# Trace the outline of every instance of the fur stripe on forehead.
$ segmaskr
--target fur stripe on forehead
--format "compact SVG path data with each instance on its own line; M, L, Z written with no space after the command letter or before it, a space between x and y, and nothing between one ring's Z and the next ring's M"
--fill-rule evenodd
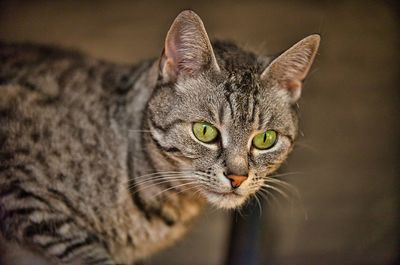
M224 88L226 93L230 93L237 92L244 94L250 94L255 93L255 91L258 87L259 86L257 80L256 73L255 73L250 70L246 70L241 73L230 73L229 77L227 79L224 83Z

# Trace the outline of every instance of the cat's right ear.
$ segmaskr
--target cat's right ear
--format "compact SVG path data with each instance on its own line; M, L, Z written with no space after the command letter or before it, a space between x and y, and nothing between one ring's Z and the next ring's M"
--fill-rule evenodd
M212 70L218 72L220 71L209 39L202 21L198 15L192 11L188 10L184 10L178 15L171 26L166 36L165 45L160 62L160 70L162 77L165 82L174 82L180 77L195 76L203 71Z

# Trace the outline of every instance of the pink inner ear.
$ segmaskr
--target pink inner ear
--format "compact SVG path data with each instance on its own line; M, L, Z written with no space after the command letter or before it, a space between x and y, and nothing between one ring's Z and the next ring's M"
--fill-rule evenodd
M290 95L290 99L291 103L293 103L297 101L300 97L301 95L302 81L294 79L295 80L286 80L282 82L281 83L282 86L288 91Z
M283 84L289 91L293 91L299 89L301 89L302 85L301 81L297 80L287 80L283 82Z
M171 79L175 79L177 75L178 72L176 67L171 59L167 59L165 62L164 69L164 73L168 73L168 75L170 78Z
M169 42L168 45L165 46L161 61L161 65L163 73L168 75L170 79L175 79L178 73L178 66L173 62L177 62L177 58L176 53L177 55L177 49L173 42Z

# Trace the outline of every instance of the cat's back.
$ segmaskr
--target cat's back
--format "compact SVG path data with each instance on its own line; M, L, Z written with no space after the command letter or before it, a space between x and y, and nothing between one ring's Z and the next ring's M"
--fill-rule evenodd
M42 126L40 132L47 135L64 124L68 124L78 110L87 114L88 109L85 110L85 102L90 101L94 104L98 103L99 91L97 81L98 77L96 72L101 68L99 63L83 56L77 52L67 51L53 47L29 44L14 44L0 43L0 128L9 140L14 134L16 138L10 141L14 143L21 142L28 132ZM33 134L30 140L34 142L42 142L40 135ZM101 107L96 109L101 112ZM56 127L55 121L59 123Z
M30 44L31 43L17 44L4 43L0 41L0 110L4 111L11 108L23 110L25 108L31 112L40 109L46 112L53 108L59 110L66 108L70 110L75 110L79 109L86 114L104 109L113 107L129 94L133 98L137 93L131 91L140 88L138 80L147 70L153 61L144 62L134 65L120 65L96 59L74 50L63 49L51 46ZM13 118L8 115L8 119Z
M65 50L50 46L38 45L26 43L20 44L4 43L0 42L0 69L1 103L3 106L18 99L19 105L31 100L35 101L40 100L37 105L41 105L47 98L47 103L52 100L57 100L67 99L61 97L63 93L68 93L72 92L70 88L74 81L85 73L95 76L94 70L90 73L87 71L99 67L99 63L94 60L84 56L75 51Z
M0 86L13 85L18 85L26 87L29 91L38 90L44 90L46 84L40 84L39 82L46 78L50 79L61 78L63 73L68 69L72 69L73 65L83 64L87 60L78 52L63 50L55 47L25 43L21 44L6 43L0 42ZM2 89L2 97L6 97L7 93ZM63 80L52 80L60 82Z
M110 157L114 157L120 144L112 123L112 116L117 98L115 91L115 72L118 66L91 58L74 51L68 51L53 47L27 44L10 44L0 43L0 186L11 181L33 181L47 187L57 187L79 193L86 192L87 197L95 196L95 190L86 190L89 185L95 183L97 179L115 169L116 165L108 162Z
M71 94L70 84L72 84L78 73L85 64L86 68L89 63L83 56L76 52L65 51L54 47L29 44L9 44L0 42L0 91L1 95L0 100L0 107L3 113L2 118L13 119L12 112L18 110L22 112L18 115L22 115L26 112L34 112L40 109L49 109L56 104L59 106L67 102L66 94Z

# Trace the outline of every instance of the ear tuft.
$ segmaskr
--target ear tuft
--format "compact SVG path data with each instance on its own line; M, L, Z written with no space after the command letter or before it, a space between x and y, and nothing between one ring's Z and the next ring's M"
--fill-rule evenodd
M202 21L198 15L194 12L189 10L185 10L178 15L171 26L166 37L164 50L160 62L160 69L164 79L168 81L175 81L180 76L192 76L198 74L203 70L210 69L217 71L219 70L212 47Z
M303 81L307 75L310 69L318 49L320 41L320 36L317 34L313 34L303 39L294 45L275 59L271 63L264 71L261 75L261 79L267 82L275 82L280 87L288 92L289 98L291 103L295 102L300 98Z

